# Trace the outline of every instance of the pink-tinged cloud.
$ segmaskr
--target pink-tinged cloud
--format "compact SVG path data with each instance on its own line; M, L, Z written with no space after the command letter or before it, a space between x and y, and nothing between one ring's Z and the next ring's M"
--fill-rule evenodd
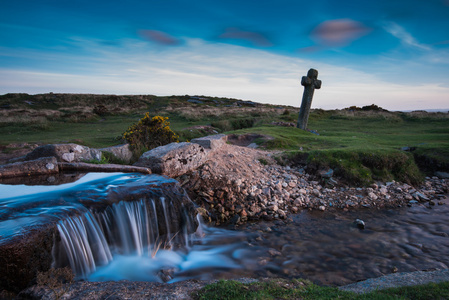
M263 47L268 47L273 46L273 43L264 35L260 33L251 31L245 31L235 27L229 27L231 28L226 28L225 32L218 36L221 39L235 39L244 40L249 42L256 46Z
M180 41L172 36L164 32L155 30L139 30L139 35L143 38L149 41L154 42L160 45L169 46L173 46L177 45L181 42Z
M344 46L349 44L353 41L369 33L372 30L361 23L350 19L338 19L336 20L331 20L323 22L314 29L311 34L313 39L319 43L326 46Z
M304 53L312 53L317 52L323 50L323 48L322 46L314 45L312 46L310 46L297 49L297 52Z

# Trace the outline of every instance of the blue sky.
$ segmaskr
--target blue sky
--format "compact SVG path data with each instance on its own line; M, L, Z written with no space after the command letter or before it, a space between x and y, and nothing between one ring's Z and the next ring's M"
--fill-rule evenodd
M252 1L247 0L205 1L163 0L129 1L59 0L18 0L10 1L0 0L0 94L12 92L41 93L52 92L118 94L199 95L230 97L267 103L299 106L303 90L299 80L311 68L316 68L323 83L321 89L316 91L312 106L326 109L375 104L393 110L449 108L449 0L380 0L376 1L328 0L304 1L300 0Z

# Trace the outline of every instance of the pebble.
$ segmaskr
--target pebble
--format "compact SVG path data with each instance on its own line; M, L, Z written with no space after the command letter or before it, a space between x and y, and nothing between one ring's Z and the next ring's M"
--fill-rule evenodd
M237 224L260 219L268 220L279 219L286 219L290 213L297 213L304 209L313 209L324 211L331 209L341 209L345 210L360 207L366 207L379 209L385 207L397 207L405 204L410 205L425 201L430 206L444 203L440 201L449 193L449 180L436 177L427 178L423 185L414 187L407 184L393 181L373 184L369 187L349 187L341 184L336 186L328 182L311 180L315 178L301 169L293 167L288 168L276 165L268 165L252 178L239 174L240 178L234 178L227 174L223 175L216 174L213 167L204 168L192 173L190 180L184 187L189 191L197 194L198 198L191 197L197 204L208 212L203 214L207 221L213 221L217 225L223 223L230 223ZM182 182L187 181L183 177ZM238 217L233 218L237 213Z

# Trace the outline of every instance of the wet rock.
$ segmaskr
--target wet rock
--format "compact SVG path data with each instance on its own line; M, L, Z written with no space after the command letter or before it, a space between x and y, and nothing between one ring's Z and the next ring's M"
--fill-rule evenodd
M46 224L41 226L36 226L31 230L21 235L17 235L10 239L4 239L0 240L0 257L3 258L2 265L2 270L0 273L0 290L4 289L9 291L18 292L33 283L37 272L43 272L49 270L53 260L52 255L53 241L55 236L57 236L57 230L55 224Z
M269 249L267 252L272 256L280 256L283 254L279 251L274 249Z
M365 229L365 222L363 220L357 219L356 218L355 222L354 222L357 227L357 228L361 229Z
M42 175L46 175L58 173L59 171L58 163L55 157L44 157L33 160L23 162L19 162L0 166L0 179L17 177L19 176Z
M416 192L415 194L415 198L418 198L418 200L427 201L429 201L429 198L423 194L419 192Z

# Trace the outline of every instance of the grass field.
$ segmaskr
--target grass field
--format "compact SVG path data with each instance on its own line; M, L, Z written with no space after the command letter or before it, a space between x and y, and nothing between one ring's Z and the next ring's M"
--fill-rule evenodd
M436 284L434 283L409 287L404 287L381 290L365 294L358 294L351 292L342 291L333 287L324 287L313 284L306 280L273 280L266 282L260 282L245 284L235 281L221 281L207 286L194 295L194 299L205 299L209 300L220 299L236 300L241 299L341 299L380 299L378 300L393 299L428 300L435 299L449 299L449 283L445 282Z
M417 112L407 113L371 109L317 110L311 112L308 126L314 133L291 127L273 126L271 122L296 122L298 108L257 104L253 102L222 98L181 96L159 97L149 95L129 96L61 94L30 95L24 94L7 94L0 97L0 144L4 146L15 143L60 143L73 142L93 147L103 147L122 143L120 136L132 123L136 122L148 111L153 115L168 116L173 130L179 134L182 141L218 132L239 134L256 133L271 138L255 140L262 148L284 150L281 161L308 163L311 168L334 168L337 174L356 184L367 184L374 180L387 180L396 179L417 184L422 178L422 173L418 170L417 164L425 171L449 171L449 114ZM412 152L400 151L407 146Z

